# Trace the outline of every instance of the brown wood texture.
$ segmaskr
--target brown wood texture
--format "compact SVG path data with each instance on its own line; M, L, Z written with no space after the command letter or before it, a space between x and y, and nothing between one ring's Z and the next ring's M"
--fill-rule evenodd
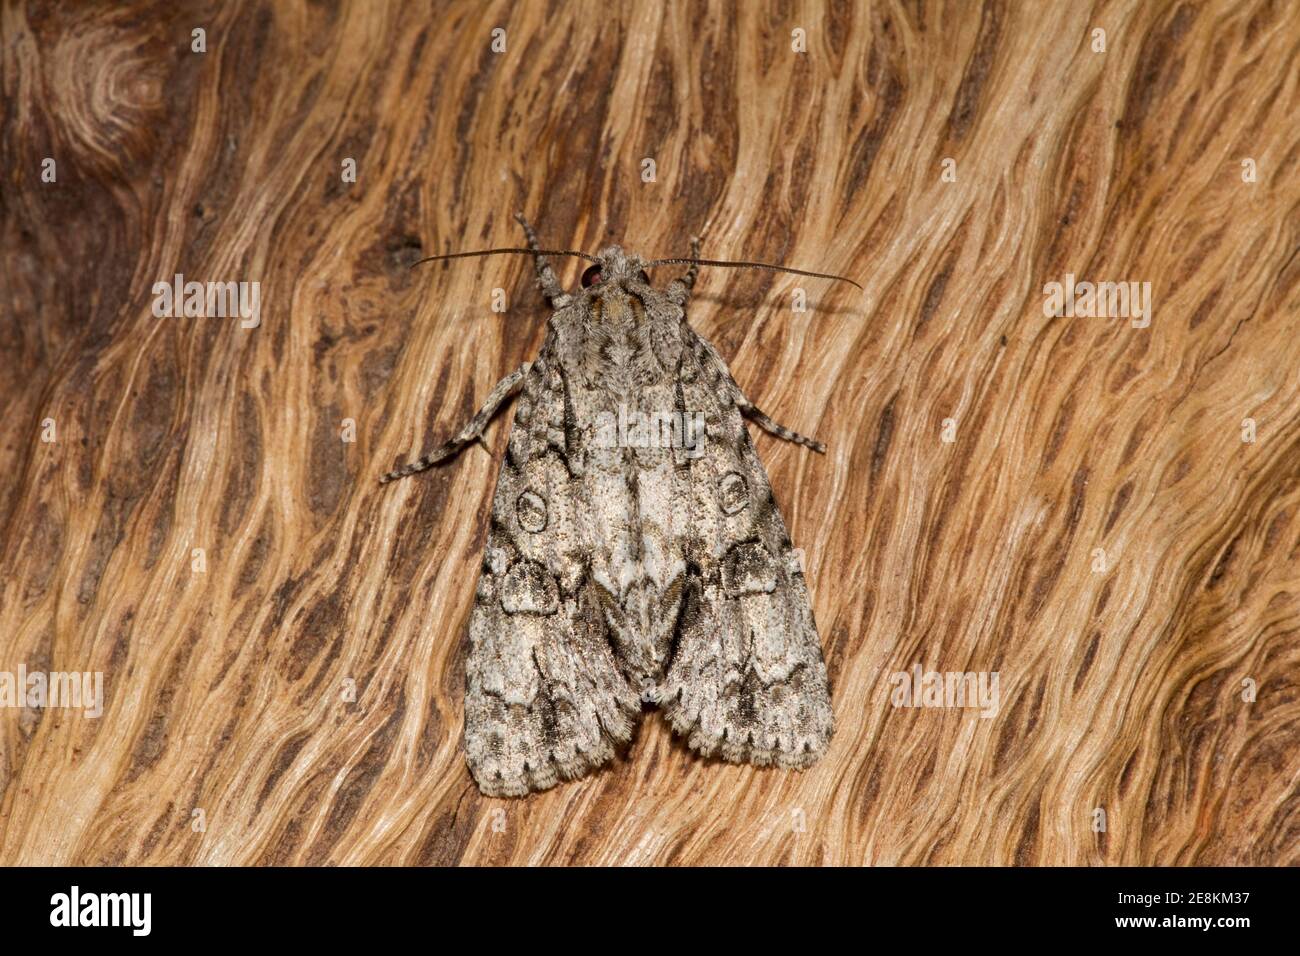
M1289 2L603 3L4 3L2 7L0 426L0 670L103 672L104 714L28 706L0 709L0 863L363 864L519 863L1300 864L1300 257L1300 6ZM833 687L838 732L823 762L801 774L697 760L650 711L631 749L603 773L520 801L484 799L469 780L460 746L466 627L508 415L449 466L382 488L376 476L450 435L542 340L547 312L523 256L408 269L419 255L521 243L514 210L529 214L546 244L592 251L611 240L651 256L684 255L695 232L708 254L852 274L866 291L793 277L706 268L689 314L762 409L830 446L826 457L754 432L807 572ZM260 282L260 326L228 318L155 318L152 286L181 272L188 280ZM924 669L1000 674L999 711L892 707L892 673ZM1046 316L1044 285L1066 278L1152 283L1152 320Z

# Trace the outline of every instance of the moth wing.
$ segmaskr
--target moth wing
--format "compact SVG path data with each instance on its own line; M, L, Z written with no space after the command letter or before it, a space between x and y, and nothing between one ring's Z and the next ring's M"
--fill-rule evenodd
M620 672L609 641L602 595L588 574L575 525L578 503L566 451L565 389L551 348L545 347L526 378L494 496L491 525L469 627L464 729L467 763L482 792L496 796L521 796L588 773L612 758L618 745L630 740L641 703Z
M660 704L672 725L694 751L736 762L804 768L824 754L834 729L827 674L802 567L773 498L770 483L737 407L729 371L711 347L700 338L683 352L679 406L705 411L706 434L700 455L689 463L682 504L674 532L688 569L678 619L676 648L661 688Z

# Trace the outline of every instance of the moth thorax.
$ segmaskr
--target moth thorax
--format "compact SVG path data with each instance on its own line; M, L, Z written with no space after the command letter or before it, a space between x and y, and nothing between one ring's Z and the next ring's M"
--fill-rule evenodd
M610 292L612 293L593 299L591 306L593 321L616 327L631 327L643 323L646 318L644 306L640 299L635 296Z

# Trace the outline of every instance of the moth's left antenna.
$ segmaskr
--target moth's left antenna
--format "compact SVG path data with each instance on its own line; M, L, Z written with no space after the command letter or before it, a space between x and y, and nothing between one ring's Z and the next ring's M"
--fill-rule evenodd
M472 257L505 254L513 254L567 256L578 257L592 261L597 261L595 257L582 252L554 250L541 250L535 251L528 248L497 248L487 250L446 254L426 257L412 263L412 268L426 262Z

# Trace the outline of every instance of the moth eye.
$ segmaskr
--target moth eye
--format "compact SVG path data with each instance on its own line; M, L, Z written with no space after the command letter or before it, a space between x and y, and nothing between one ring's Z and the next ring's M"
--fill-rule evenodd
M639 274L640 281L646 285L650 285L650 279L646 271L642 270Z
M601 269L600 265L593 265L585 270L581 278L581 283L582 287L586 288L599 283L601 280Z

